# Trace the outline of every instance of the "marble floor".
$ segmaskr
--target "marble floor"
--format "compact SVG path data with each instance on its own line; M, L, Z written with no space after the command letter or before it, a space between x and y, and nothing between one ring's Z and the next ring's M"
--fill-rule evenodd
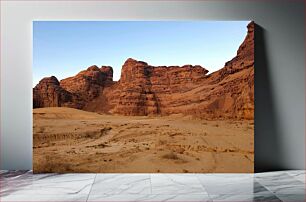
M282 171L252 174L34 174L30 171L0 171L1 180L0 183L0 201L58 201L62 202L79 201L94 201L98 202L109 201L150 201L154 202L163 201L187 202L208 201L273 201L296 202L305 201L305 171L301 170L293 170L291 171Z

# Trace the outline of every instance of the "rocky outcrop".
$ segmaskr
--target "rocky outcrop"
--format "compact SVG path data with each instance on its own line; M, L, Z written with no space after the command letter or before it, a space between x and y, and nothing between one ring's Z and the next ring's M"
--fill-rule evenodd
M100 69L101 72L104 78L104 84L112 84L113 80L113 70L111 66L102 66Z
M238 49L237 54L233 59L226 63L224 67L218 71L211 75L211 84L221 85L222 87L218 93L225 96L220 97L213 102L213 106L215 105L217 109L212 111L211 113L216 113L218 110L221 117L223 113L229 112L230 117L235 117L247 119L254 119L254 35L255 23L251 22L247 27L248 29L247 34L243 42ZM222 105L220 106L215 104L225 102L226 107ZM225 112L224 109L228 109Z
M212 81L219 82L225 77L230 74L236 73L237 72L243 69L248 69L246 68L254 67L254 29L255 25L252 21L247 27L248 29L247 34L243 42L238 49L237 54L233 59L225 63L225 65L222 69L218 71L218 74L215 74L216 79L212 79L214 80Z
M89 67L85 70L80 72L75 76L64 79L60 81L60 86L69 92L76 94L83 100L87 103L87 102L92 100L98 96L105 86L110 86L113 82L113 71L112 67L107 66L103 66L100 68L94 65Z
M47 77L42 79L39 83L33 90L33 106L34 108L43 107L69 107L81 109L83 105L80 99L75 95L67 91L61 87L59 82L55 76L50 76L52 77Z
M181 66L159 66L155 67L147 64L147 63L128 58L122 67L121 76L117 86L120 91L111 95L107 95L111 100L115 100L114 105L113 113L117 113L125 115L146 115L163 114L163 109L160 105L162 104L160 100L162 99L161 95L177 93L182 93L191 89L196 85L199 85L205 78L208 70L198 65L194 66L190 65Z
M190 115L201 118L212 119L254 119L254 24L252 21L248 26L248 31L245 39L238 49L237 54L232 60L226 63L224 67L214 73L208 74L208 70L199 65L169 66L152 66L144 62L130 58L126 60L122 67L120 80L117 82L113 82L113 69L109 66L103 66L99 68L96 66L92 66L72 77L59 81L54 77L44 79L33 89L34 99L34 107L70 106L75 108L102 113L128 115L164 115L177 114Z

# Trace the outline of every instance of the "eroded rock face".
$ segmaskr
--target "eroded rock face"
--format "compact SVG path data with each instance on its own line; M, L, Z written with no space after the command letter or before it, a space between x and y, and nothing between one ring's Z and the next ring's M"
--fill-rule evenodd
M254 119L254 33L255 25L252 21L247 27L248 31L244 41L240 46L237 52L237 56L230 61L226 63L224 67L212 75L212 83L218 84L224 87L220 89L219 94L227 95L216 100L214 104L219 103L225 102L225 106L218 106L219 116L222 116L223 111L219 109L227 109L231 117L235 117L247 119ZM226 101L222 101L223 98ZM216 110L212 112L213 114Z
M230 61L220 70L208 75L208 70L198 65L170 66L152 66L144 62L130 58L126 60L122 67L120 80L117 82L113 82L113 69L109 66L103 66L99 68L96 66L92 66L72 77L58 81L55 77L45 78L33 89L34 95L34 107L68 106L101 113L129 115L162 115L179 114L190 115L201 118L212 119L254 119L254 24L253 22L248 25L248 32L246 38L240 46L235 57Z
M112 84L113 78L113 70L111 66L102 66L100 69L100 70L104 76L104 84Z
M252 22L247 26L248 30L248 31L244 41L243 42L240 46L237 52L237 56L236 56L231 60L225 63L225 67L218 71L219 74L216 76L218 77L217 81L219 81L223 79L226 75L235 73L243 69L248 69L246 68L254 67L254 22Z
M198 65L194 66L190 65L181 66L157 66L157 67L149 65L147 63L128 58L122 67L121 76L117 86L120 91L118 91L112 95L106 94L113 102L114 108L111 112L126 115L146 115L163 114L163 107L159 106L163 103L159 102L164 94L179 93L192 89L195 85L199 85L205 78L208 70Z
M82 102L79 100L77 96L67 91L61 87L59 82L55 76L50 76L52 77L47 77L42 79L35 87L33 90L33 106L34 108L43 107L69 107L81 109L83 106Z
M112 67L107 66L103 66L100 68L94 65L89 67L85 70L80 72L75 76L64 79L60 81L60 86L69 92L79 95L79 97L87 103L87 102L92 100L98 96L105 86L112 84L113 77L113 71Z

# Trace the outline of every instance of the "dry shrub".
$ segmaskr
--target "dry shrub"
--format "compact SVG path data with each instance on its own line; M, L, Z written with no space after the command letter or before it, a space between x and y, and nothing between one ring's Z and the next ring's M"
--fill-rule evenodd
M185 149L180 147L181 148L177 148L176 151L177 152L180 154L183 154L185 151Z
M162 158L167 159L174 160L178 160L179 158L176 154L171 151L171 152L168 153L163 155Z
M38 133L44 133L46 129L45 127L38 127L37 132Z
M158 140L158 145L166 145L167 143L167 141L165 140Z

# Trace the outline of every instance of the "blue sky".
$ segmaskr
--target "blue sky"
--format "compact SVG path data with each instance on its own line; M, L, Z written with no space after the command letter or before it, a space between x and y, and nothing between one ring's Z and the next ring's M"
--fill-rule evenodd
M67 77L72 76L92 65L109 65L113 67L114 71L114 80L119 80L122 66L125 60L130 57L135 59L144 61L152 65L182 65L187 64L200 65L208 69L211 73L223 67L225 62L231 59L236 55L236 51L246 35L247 31L246 27L249 21L33 21L33 86L37 84L43 77L54 75L60 80Z

